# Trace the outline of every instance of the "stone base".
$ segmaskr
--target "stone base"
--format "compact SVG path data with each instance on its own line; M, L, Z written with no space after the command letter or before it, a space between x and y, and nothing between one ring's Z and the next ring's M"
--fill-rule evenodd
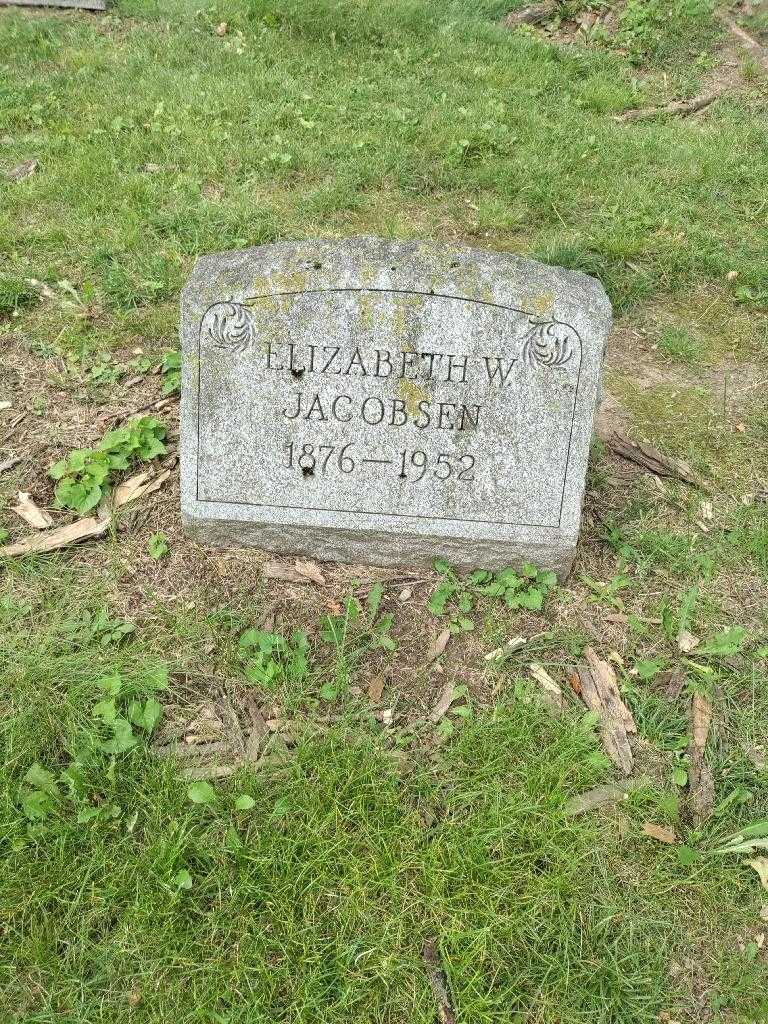
M228 520L202 519L182 514L185 532L202 546L218 548L251 547L284 555L309 557L321 561L403 568L418 566L431 567L436 559L442 559L459 570L519 568L527 564L554 571L561 582L570 574L576 550L576 537L569 542L563 538L536 543L530 540L476 539L418 535L406 532L399 532L333 529L327 526L251 523Z

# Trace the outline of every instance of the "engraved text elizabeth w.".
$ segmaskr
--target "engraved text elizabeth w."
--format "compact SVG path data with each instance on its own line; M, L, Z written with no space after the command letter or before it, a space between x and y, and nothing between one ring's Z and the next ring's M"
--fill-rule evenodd
M269 341L266 346L266 368L277 373L289 373L297 383L305 384L312 375L342 378L390 380L399 382L398 388L403 397L354 396L345 392L330 398L311 388L297 387L282 411L283 418L290 420L349 423L355 420L370 426L400 427L410 423L417 428L458 431L475 430L480 426L481 405L450 401L437 401L419 385L439 384L459 387L468 383L469 376L479 372L484 385L501 388L509 385L512 372L517 359L486 355L478 357L433 351L391 350L378 347L369 351L356 347L351 351L335 345L285 343L279 346Z

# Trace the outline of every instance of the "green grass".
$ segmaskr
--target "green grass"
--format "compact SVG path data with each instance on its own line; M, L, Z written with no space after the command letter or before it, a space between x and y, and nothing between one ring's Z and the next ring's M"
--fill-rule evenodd
M700 353L700 347L696 338L684 329L667 328L662 333L659 339L659 347L674 360L684 363L691 363L696 361Z
M616 305L618 356L605 377L634 434L691 463L711 490L617 478L603 445L594 449L583 541L574 578L548 595L541 614L480 595L466 612L458 583L445 615L432 616L421 593L401 604L390 587L381 606L364 593L350 625L347 584L277 598L283 646L261 626L276 594L248 565L199 556L156 505L125 517L115 534L79 552L3 565L0 583L0 855L0 1018L26 1022L434 1022L436 1010L420 949L425 937L437 937L462 1024L650 1024L659 1020L760 1024L768 1017L766 954L755 946L765 896L751 868L706 852L733 830L768 815L766 774L757 757L767 731L768 537L760 494L768 477L768 418L759 382L765 376L768 253L763 182L768 172L764 79L758 69L699 117L620 124L620 111L703 91L720 35L706 2L634 0L623 9L617 36L566 46L498 25L513 1L225 0L203 10L185 1L123 0L106 17L4 9L0 15L0 172L35 157L37 172L20 183L0 180L0 339L30 362L3 366L15 405L41 417L79 416L88 446L104 434L97 407L130 401L115 388L175 347L178 292L197 254L284 238L356 234L439 238L528 254L600 276ZM168 702L162 678L175 669L240 678L308 724L287 770L244 773L216 785L212 804L193 804L178 768L148 752L151 701ZM611 655L642 736L638 789L618 810L568 817L568 798L612 777L591 723L574 700L560 721L544 714L528 679L528 663L539 659L562 683L587 643ZM362 717L371 674L387 675L387 696L398 709L445 685L422 661L430 635L455 622L447 664L468 687L448 729L419 722L398 734L398 750ZM687 698L696 686L710 694L715 716L708 752L716 787L716 811L704 827L693 829L671 771L685 762ZM675 641L681 602L697 587L690 627L705 640L733 628L745 630L733 654L683 659ZM0 481L0 530L19 531L8 505L36 467L38 498L59 438L47 438ZM641 834L644 821L667 824L701 857L690 864ZM537 635L526 651L484 674L483 655L517 634ZM676 702L653 688L661 671L683 666L687 685ZM340 726L321 738L309 726L329 709L343 715ZM149 553L158 534L169 547L158 560Z
M109 322L78 320L53 306L30 329L47 337L55 329L64 348L129 339L136 330L171 335L175 298L196 253L290 237L368 230L386 234L439 234L449 209L459 234L531 253L600 275L620 310L660 287L680 289L698 277L721 279L735 265L741 270L740 287L760 303L768 261L760 208L766 137L763 119L745 117L752 102L749 91L724 100L706 122L679 120L626 128L609 115L643 101L629 61L611 49L560 49L497 26L491 17L501 5L454 5L445 11L417 2L280 4L233 2L203 14L182 4L160 18L158 8L124 4L120 11L137 19L36 18L5 11L0 36L0 59L9 67L0 101L8 142L1 157L8 167L32 153L41 163L35 176L5 187L0 242L9 276L72 281L85 302L109 311ZM681 5L664 35L707 19ZM223 19L230 29L221 39L212 30ZM23 67L12 58L19 51L28 55Z
M466 721L434 757L415 750L401 763L375 733L352 723L321 739L306 735L285 772L245 772L216 787L212 803L192 804L174 765L153 759L138 727L135 747L110 755L102 747L111 734L98 710L106 677L123 679L118 704L163 694L157 638L125 630L96 587L84 603L76 572L34 561L10 575L0 606L0 669L7 684L0 739L5 774L0 905L8 957L0 974L0 999L9 1019L39 1022L68 1020L434 1021L435 1010L419 950L425 937L437 936L462 1021L655 1021L660 1011L695 1014L696 992L669 977L670 964L694 956L707 977L706 1004L737 1007L747 1021L765 1012L763 966L735 950L746 906L756 918L760 895L745 868L706 857L691 869L639 836L642 820L676 821L676 796L668 783L646 783L617 817L567 817L567 798L607 779L609 769L590 726L571 713L559 722L542 710L527 685L515 685L515 698ZM739 800L688 841L702 847L768 809L752 771L752 803ZM680 718L629 689L641 729L664 746L685 731ZM713 757L725 791L749 783L724 724ZM58 780L42 814L25 801L34 764ZM745 711L745 681L726 672L719 683ZM751 710L766 699L756 676L752 678ZM253 807L237 811L235 799L250 795ZM665 713L671 734L658 733ZM234 619L222 627L240 635Z

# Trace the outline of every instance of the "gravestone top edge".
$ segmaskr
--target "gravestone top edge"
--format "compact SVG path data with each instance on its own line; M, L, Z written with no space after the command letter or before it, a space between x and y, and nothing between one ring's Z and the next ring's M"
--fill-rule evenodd
M239 274L255 264L265 264L264 295L281 290L302 290L302 285L320 285L367 269L372 281L385 278L392 285L391 274L406 271L412 275L420 272L469 291L483 287L505 292L522 278L530 282L538 277L543 284L558 286L555 299L569 296L611 327L612 307L601 281L581 271L552 265L519 254L501 250L483 250L469 246L430 240L392 240L366 234L336 239L329 237L273 242L238 250L225 250L198 256L181 294L182 304L198 301L200 284L213 273L233 274L233 287ZM313 266L318 259L348 257L335 266ZM388 261L407 260L405 267L387 267ZM549 313L544 308L525 310L533 313ZM282 282L275 275L287 275ZM301 265L285 266L299 260Z

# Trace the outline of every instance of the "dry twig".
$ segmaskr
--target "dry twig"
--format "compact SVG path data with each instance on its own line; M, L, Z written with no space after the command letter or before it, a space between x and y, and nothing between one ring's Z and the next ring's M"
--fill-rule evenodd
M6 173L7 179L12 182L19 182L24 180L34 174L38 166L38 161L35 159L29 159L22 162L14 167ZM0 0L1 5L4 0Z
M0 474L12 468L18 464L22 461L21 457L12 457L3 462L0 462Z
M657 824L652 822L645 822L643 825L643 833L650 838L667 845L676 844L677 838L674 830Z
M633 763L633 755L629 737L637 731L633 716L620 695L615 673L611 665L599 657L592 648L587 647L584 652L588 666L579 666L578 673L582 691L581 695L587 707L600 715L603 744L606 752L613 762L627 775L631 774Z
M449 629L444 629L434 640L427 651L426 658L427 663L434 661L443 654L450 639L451 634Z
M493 650L484 655L484 660L490 662L495 662L500 661L522 649L529 642L527 638L519 636L507 641L504 645Z
M272 580L279 580L293 583L306 584L311 582L321 586L325 585L326 581L317 563L307 560L296 560L293 567L277 561L272 561L264 563L262 571L265 579Z
M12 507L12 511L34 529L39 530L46 530L52 526L54 521L50 514L46 510L39 508L28 492L18 491L16 504Z
M445 715L453 702L455 686L453 681L449 680L446 684L442 693L439 699L433 708L429 716L429 720L434 724L438 723Z
M662 693L670 700L676 700L679 696L686 682L687 678L685 671L679 666L661 673L654 679L654 688Z
M651 445L632 441L626 436L614 431L608 440L608 445L615 453L628 460L633 462L649 472L659 477L678 478L693 486L703 488L703 484L695 475L690 467L685 462L664 455Z
M110 524L110 519L86 518L56 529L26 537L19 541L0 548L0 557L10 557L35 553L43 553L66 547L79 541L102 536L107 530Z
M720 91L701 95L688 100L681 100L673 101L662 106L630 109L616 116L615 120L624 123L647 120L663 115L671 115L686 116L702 110L714 102L721 95Z
M456 1024L456 1017L452 1003L447 976L440 955L436 939L429 938L424 941L422 953L427 969L428 976L436 1001L440 1024Z
M559 714L562 710L563 706L563 694L561 688L547 671L538 663L531 663L529 666L529 671L533 679L538 683L541 690L541 695L544 702L555 714Z
M166 470L153 476L150 471L144 471L130 478L117 486L113 493L113 507L120 507L130 502L155 492L170 478L171 470Z
M712 709L709 701L702 693L694 693L691 699L690 712L690 725L691 737L689 747L688 788L689 805L693 819L697 824L702 822L711 814L714 804L714 782L711 771L703 758L711 724Z
M756 39L747 32L728 15L724 12L721 12L716 15L719 19L738 40L743 47L751 52L757 61L768 71L768 50Z

